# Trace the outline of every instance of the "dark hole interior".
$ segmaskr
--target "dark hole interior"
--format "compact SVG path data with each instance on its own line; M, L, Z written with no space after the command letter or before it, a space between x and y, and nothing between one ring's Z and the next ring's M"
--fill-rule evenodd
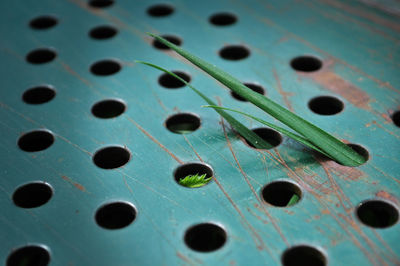
M89 3L90 6L92 7L99 8L103 8L108 7L112 5L113 5L114 1L112 0L90 0Z
M164 73L159 77L159 81L158 79L160 85L166 88L172 89L184 87L186 85L185 84L176 78L166 73ZM172 71L174 74L178 76L184 80L189 83L191 79L189 75L183 72L177 71Z
M40 48L30 52L26 57L26 59L29 63L36 64L41 64L49 62L55 59L56 55L56 53L52 50L44 48Z
M293 247L285 251L282 257L282 264L285 266L323 266L327 264L326 258L320 251L315 248L308 246L299 246Z
M277 181L268 184L263 188L262 193L262 197L264 201L274 206L281 207L286 207L292 198L295 195L300 199L302 195L301 189L296 185L290 182L284 181Z
M31 246L26 246L18 249L13 252L7 259L6 265L9 266L45 266L49 264L50 260L50 255L48 251L44 248L39 246L35 246L33 245Z
M48 202L51 198L53 193L51 188L48 184L44 183L31 183L22 186L17 189L14 193L12 198L15 204L16 205L22 208L34 208L43 205Z
M121 70L121 66L118 62L111 60L102 60L93 64L90 69L93 74L103 76L111 75L116 73Z
M308 105L311 110L315 113L321 115L332 115L336 114L340 112L344 109L344 104L338 99L334 97L328 96L320 96L311 100Z
M45 103L51 100L55 97L56 93L51 87L47 86L39 86L26 90L24 93L22 97L23 101L29 104L40 104Z
M173 13L174 11L173 7L168 5L163 4L159 4L157 5L151 6L147 11L147 12L150 16L157 17L162 17L167 16Z
M225 26L234 24L237 20L236 16L230 13L218 13L213 15L209 18L211 24L218 26Z
M251 83L245 83L243 84L252 90L260 94L264 95L265 93L265 91L263 87L257 84ZM247 100L236 93L232 91L231 92L231 96L240 101L242 101L246 102Z
M397 222L399 218L399 214L397 209L393 206L385 201L377 200L371 200L363 203L358 206L356 213L361 222L369 226L376 228L384 228L389 227L393 225Z
M394 123L397 127L400 127L400 111L396 111L392 116L392 119Z
M246 58L250 55L250 51L246 47L238 45L229 45L231 46L227 46L221 49L219 53L221 57L227 60L234 60L232 61L240 60Z
M209 223L204 223L202 224L196 225L190 228L186 232L185 237L185 242L188 247L196 251L203 252L209 252L214 251L220 248L225 244L227 237L225 230L219 226Z
M103 26L99 26L94 28L90 30L89 34L91 38L96 39L102 40L111 38L116 35L118 31L114 27L105 25Z
M281 144L282 140L282 138L280 134L276 131L272 129L263 127L261 128L252 129L252 131L258 135L258 136L271 145L271 146L269 149L276 147ZM255 148L255 146L249 142L245 139L244 139L247 144L251 147Z
M120 115L124 112L126 108L124 103L120 101L111 99L107 100L104 100L97 103L93 105L92 110L93 115L99 118L107 119L110 118L116 117Z
M191 133L199 128L201 123L199 117L189 113L179 113L181 114L176 114L168 118L165 123L167 129L174 133L183 134Z
M47 29L55 26L58 22L58 21L55 17L49 16L41 16L31 20L29 25L30 25L31 28L40 30L45 29Z
M131 205L123 202L113 202L115 203L110 203L103 206L98 209L95 216L96 221L98 225L106 229L119 229L127 226L133 222L136 217L136 212L135 208Z
M161 37L178 46L180 46L182 42L180 38L176 36L170 35L162 35ZM159 41L155 39L154 38L153 45L154 47L161 50L166 50L170 49L170 48Z
M128 150L124 148L116 146L111 146L99 150L94 154L93 159L94 163L99 167L105 169L112 169L120 167L124 165L128 162L130 158L130 154Z
M297 71L306 72L311 72L319 70L322 66L322 62L318 58L311 56L301 56L294 58L290 63L292 68Z
M213 175L213 170L208 166L204 164L200 163L188 163L178 167L175 171L174 176L175 180L179 185L179 181L189 175L197 175L195 174L201 175L206 174L206 178L212 177Z
M33 152L44 150L51 146L54 142L54 137L50 132L41 130L37 130L39 131L33 131L25 134L20 137L18 141L18 145L22 151Z

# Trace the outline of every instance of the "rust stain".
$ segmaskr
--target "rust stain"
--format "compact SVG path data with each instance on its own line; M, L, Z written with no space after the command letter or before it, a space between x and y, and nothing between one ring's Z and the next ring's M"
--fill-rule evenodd
M289 243L272 215L270 214L262 203L254 188L251 184L246 174L243 170L236 156L232 146L226 132L225 126L223 122L223 118L221 116L221 123L226 141L234 159L239 169L239 170L255 197L258 201L262 207L264 212L272 224L274 228L278 233L286 245L289 246Z
M183 164L183 161L182 161L168 149L161 143L156 139L142 127L132 119L128 117L126 118L133 124L143 133L152 141L155 143L166 152L174 159L178 162L178 163Z
M181 135L183 136L185 140L191 148L195 154L199 159L201 162L204 162L200 155L198 153L195 149L191 143L187 138L185 135Z
M339 95L344 98L357 107L364 109L370 110L369 102L370 98L368 94L359 88L347 81L342 78L336 74L330 71L326 71L322 70L312 74L308 74L312 79L324 88L329 90Z
M366 177L367 175L362 171L354 167L349 167L341 165L331 160L327 160L325 161L321 159L317 158L317 162L318 161L325 167L326 167L333 173L337 176L342 178L345 180L349 180L354 181L359 180Z
M333 0L322 0L322 2L339 9L366 19L371 21L372 22L391 29L395 31L400 32L400 24L396 23L395 21L389 20L369 12L363 10L359 8L353 7L349 5L346 5L345 2L341 2Z
M177 250L176 254L180 259L189 264L193 264L191 265L195 264L187 257L180 252L178 251Z
M275 69L273 69L273 74L277 84L277 88L279 93L282 97L284 101L286 106L287 106L289 110L293 112L293 108L291 103L288 98L288 97L293 95L293 93L289 93L284 91L282 87L280 79Z
M77 78L86 85L90 87L94 86L87 80L82 77L69 66L69 65L62 61L58 61L66 72Z
M378 197L383 198L397 204L398 206L399 204L399 200L394 196L386 191L385 191L381 190L383 191L378 191L375 195Z
M389 134L397 138L398 139L400 139L400 135L398 135L395 133L385 128L384 126L380 124L375 120L374 119L371 123L379 128L383 130Z
M384 113L382 113L381 116L385 121L384 123L387 124L391 124L392 122L392 120L388 114Z
M381 256L380 252L376 252L379 250L377 246L375 244L361 229L357 222L352 218L350 218L344 215L339 213L338 216L348 223L361 237L373 251L375 253L375 257L378 261L378 264L374 263L376 265L388 265L383 259Z
M268 224L269 222L261 217L261 216L258 215L254 212L253 212L251 208L247 207L247 211L255 217L255 218L259 220L264 224ZM261 206L255 203L254 206L258 209L262 211L259 206Z
M373 81L382 87L385 87L396 92L400 92L400 91L392 86L389 82L385 82L369 74L339 58L334 57L328 52L314 45L300 36L294 33L289 31L285 28L277 24L273 21L265 17L260 16L252 12L252 15L256 17L260 21L283 32L287 35L294 39L328 57L334 59L334 61L342 64L356 72Z
M270 253L270 252L267 247L264 243L261 237L257 232L255 228L249 223L244 215L233 200L226 191L215 175L214 174L213 179L218 187L222 192L239 215L242 219L242 220L249 229L251 233L257 248L259 250L265 249L266 250ZM186 137L184 135L184 138L195 153L201 162L204 162L200 155L197 152Z
M72 180L68 177L63 175L64 176L61 176L62 179L68 182L74 186L74 187L83 192L86 192L86 190L84 186Z

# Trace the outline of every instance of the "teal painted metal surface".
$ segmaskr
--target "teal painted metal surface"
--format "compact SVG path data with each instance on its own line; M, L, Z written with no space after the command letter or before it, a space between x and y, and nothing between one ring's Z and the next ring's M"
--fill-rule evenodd
M322 1L170 1L174 13L164 17L150 17L146 10L158 1L118 1L106 8L92 8L84 0L54 1L1 1L1 100L0 111L1 149L0 202L2 210L0 217L0 263L6 263L13 251L27 245L41 245L49 251L51 265L278 265L287 248L302 244L313 246L322 252L329 265L395 265L400 263L400 222L386 228L372 228L362 223L354 212L364 200L377 199L390 203L398 214L400 192L399 188L400 128L393 123L391 115L400 108L399 42L400 21L397 13L389 13L367 2L326 0ZM224 106L237 108L265 117L263 113L248 103L238 101L224 88L174 54L155 49L145 31L178 36L182 41L181 46L226 70L245 82L255 82L264 87L268 96L342 139L362 146L369 151L369 161L358 168L345 167L320 158L302 146L286 138L276 149L260 152L250 148L227 126L223 127L219 116L212 110L201 108L202 100L187 88L167 89L158 84L160 72L132 62L136 59L149 61L167 68L188 73L194 86L212 97L218 97ZM198 223L215 223L226 231L226 243L213 252L198 252L185 244L185 231ZM100 227L95 220L96 211L105 204L113 201L129 203L137 211L133 222L121 229L110 230ZM264 185L277 180L289 180L301 187L301 201L290 207L275 207L264 202L260 194ZM175 183L174 171L182 164L203 161L214 170L215 180L202 188L190 189ZM20 208L13 201L13 193L19 186L33 182L47 182L54 192L48 202L36 208ZM93 162L94 153L107 146L117 146L129 150L130 160L119 169L102 169ZM54 134L54 142L47 150L27 152L19 149L18 140L24 133L43 128ZM201 120L201 126L190 134L178 134L168 131L164 125L166 118L179 112L195 113ZM312 112L306 104L313 98L322 95L334 96L344 102L344 110L335 115L323 116ZM92 105L104 99L119 99L127 106L122 115L110 119L97 118L91 112ZM57 95L48 102L36 105L24 102L21 97L27 89L44 84L52 85ZM302 55L312 55L322 60L324 66L316 72L304 73L294 71L289 64L292 59ZM109 76L95 76L90 71L91 64L104 59L114 59L122 65L121 71ZM219 57L219 49L231 44L247 46L251 56L237 62ZM29 64L25 56L36 48L51 48L58 54L52 62L41 64ZM211 15L221 11L234 13L238 19L235 24L225 27L212 25L208 20ZM119 30L111 39L99 40L88 37L88 32L98 25L111 25ZM59 20L56 26L44 30L35 30L28 26L32 18L50 14ZM239 117L249 127L261 126Z

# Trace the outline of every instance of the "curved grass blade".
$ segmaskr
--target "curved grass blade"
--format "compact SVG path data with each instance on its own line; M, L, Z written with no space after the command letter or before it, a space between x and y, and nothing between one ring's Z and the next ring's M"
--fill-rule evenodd
M233 117L223 110L215 109L235 130L243 137L254 146L259 149L269 149L274 146L264 140ZM136 60L135 62L138 63L144 64L162 71L176 78L182 82L186 85L202 98L210 105L217 106L214 102L199 91L183 79L177 75L163 68L153 64L146 62Z
M330 157L330 156L316 146L307 139L290 131L261 119L238 110L233 109L219 106L211 105L206 105L202 107L209 107L215 109L220 109L235 112L241 114L259 122L279 132L284 135L297 141L308 147L317 151L323 154L328 157Z
M171 43L159 36L149 33L149 35L153 37L173 50L194 64L233 91L258 107L306 138L316 146L318 147L335 160L340 163L347 166L358 166L365 162L365 158L336 138L318 127L305 120L299 116L293 113L266 97L255 92L248 88L235 78L226 72L177 46Z

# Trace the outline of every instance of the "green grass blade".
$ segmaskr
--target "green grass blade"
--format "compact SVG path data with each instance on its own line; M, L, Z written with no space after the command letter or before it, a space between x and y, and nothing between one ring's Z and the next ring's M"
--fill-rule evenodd
M293 194L293 195L289 201L286 206L291 206L297 203L300 199L300 198L297 194Z
M177 46L171 43L159 36L152 34L148 34L175 51L182 56L197 66L217 80L236 93L269 114L309 140L311 142L322 150L332 158L343 165L352 166L358 166L365 162L365 158L359 154L342 142L333 136L302 118L262 95L249 89L238 80L226 72Z
M215 109L220 109L235 112L241 114L259 122L279 132L284 135L297 141L308 147L317 151L329 157L330 156L313 144L307 139L290 131L261 119L243 112L234 109L218 106L210 105L202 106L204 107L209 107Z
M194 175L189 175L179 180L179 184L186 187L195 188L200 187L206 185L210 180L211 182L212 177L206 178L206 174L200 175L198 173Z
M265 141L256 134L241 123L226 112L222 110L215 109L237 132L255 147L261 149L269 149L273 147L272 145ZM134 62L144 64L162 71L176 78L182 82L190 88L210 105L216 106L216 103L215 103L187 82L180 77L173 73L163 68L153 64L147 62L139 61Z

